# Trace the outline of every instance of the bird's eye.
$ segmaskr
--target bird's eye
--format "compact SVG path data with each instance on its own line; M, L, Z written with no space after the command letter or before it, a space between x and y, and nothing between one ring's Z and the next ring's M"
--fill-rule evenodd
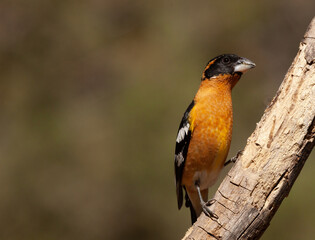
M223 58L223 63L226 64L230 63L230 58L226 57Z

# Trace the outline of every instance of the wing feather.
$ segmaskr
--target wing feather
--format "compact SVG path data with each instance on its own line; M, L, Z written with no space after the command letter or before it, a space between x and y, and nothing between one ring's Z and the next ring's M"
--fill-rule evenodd
M183 188L181 184L181 181L184 167L190 141L191 135L191 124L189 119L190 113L192 109L194 106L194 101L192 101L185 112L180 124L178 131L176 140L175 155L175 167L176 189L178 205L179 210L180 209L182 205L183 201Z

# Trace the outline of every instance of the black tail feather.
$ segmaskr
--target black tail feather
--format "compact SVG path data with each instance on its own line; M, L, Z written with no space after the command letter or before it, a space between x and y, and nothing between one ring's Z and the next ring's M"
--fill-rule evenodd
M194 209L187 193L186 189L184 187L185 191L185 206L190 209L191 217L192 226L196 221L197 219L197 217L196 213Z
M182 187L179 183L179 181L176 185L176 192L177 196L178 208L179 210L182 206L183 200L183 192Z

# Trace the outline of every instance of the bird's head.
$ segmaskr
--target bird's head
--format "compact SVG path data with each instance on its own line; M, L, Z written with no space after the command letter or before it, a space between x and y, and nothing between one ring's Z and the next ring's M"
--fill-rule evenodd
M202 80L219 80L220 82L224 81L228 83L233 87L240 78L243 73L256 66L251 60L238 56L234 54L223 54L209 61L204 71L202 76Z

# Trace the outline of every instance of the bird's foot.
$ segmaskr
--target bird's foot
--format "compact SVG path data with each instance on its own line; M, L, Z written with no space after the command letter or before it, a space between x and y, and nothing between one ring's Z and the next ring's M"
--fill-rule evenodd
M201 204L203 212L205 213L205 215L211 218L218 219L218 216L209 209L208 206L210 206L215 202L217 201L214 199L210 199L209 201L205 202L204 202Z
M243 150L241 150L237 152L236 156L233 157L224 163L224 166L226 166L230 164L231 163L235 163L238 158L243 154Z

